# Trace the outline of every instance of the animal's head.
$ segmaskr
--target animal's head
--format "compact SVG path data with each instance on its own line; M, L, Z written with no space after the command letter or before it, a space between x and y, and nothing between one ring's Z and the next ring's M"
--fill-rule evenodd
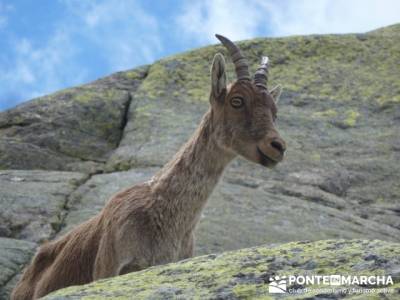
M271 168L282 160L286 149L285 141L280 136L275 126L277 115L277 104L281 91L280 85L268 91L267 84L268 76L268 57L263 57L260 65L253 78L250 76L248 64L240 50L233 42L222 36L215 35L228 50L235 67L237 80L231 84L227 85L225 62L223 55L219 53L215 55L212 65L211 74L211 94L210 98L212 114L218 135L218 141L222 147L244 157L249 160Z

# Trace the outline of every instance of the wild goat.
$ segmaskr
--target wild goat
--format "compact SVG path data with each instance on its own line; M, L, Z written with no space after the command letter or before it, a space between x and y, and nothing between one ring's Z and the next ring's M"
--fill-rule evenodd
M240 155L249 160L267 167L272 167L282 160L286 146L274 126L277 113L276 102L281 92L280 86L268 91L267 86L268 58L264 57L252 80L250 76L248 64L238 47L224 36L215 35L228 50L235 67L237 79L233 84L227 85L224 57L219 53L215 55L211 70L211 82L210 107L192 137L162 169L149 181L129 188L114 195L99 214L75 228L59 239L43 245L24 272L12 295L12 299L36 299L58 289L73 285L80 285L102 278L114 276L144 269L150 266L168 263L191 257L193 253L195 228L207 199L216 185L225 167L235 156Z

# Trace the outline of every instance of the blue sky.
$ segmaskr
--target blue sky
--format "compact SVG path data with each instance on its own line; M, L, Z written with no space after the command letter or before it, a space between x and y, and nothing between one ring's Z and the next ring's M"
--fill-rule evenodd
M140 0L0 0L0 111L12 107L21 102L68 87L88 82L117 71L129 69L141 65L151 63L163 57L216 42L213 34L218 32L236 40L265 36L284 36L298 34L363 32L383 26L400 22L400 1L394 0L207 0L201 1L191 0L152 1Z

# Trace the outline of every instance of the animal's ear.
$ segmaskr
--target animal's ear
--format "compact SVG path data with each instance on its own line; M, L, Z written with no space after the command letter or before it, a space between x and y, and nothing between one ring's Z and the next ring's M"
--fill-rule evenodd
M214 56L214 57L211 70L211 80L212 96L215 100L219 100L223 99L223 95L226 93L227 83L225 64L225 60L222 54L218 53Z
M270 94L273 98L276 104L277 103L278 103L280 97L282 92L282 86L280 85L278 85L273 88L273 89L269 91Z

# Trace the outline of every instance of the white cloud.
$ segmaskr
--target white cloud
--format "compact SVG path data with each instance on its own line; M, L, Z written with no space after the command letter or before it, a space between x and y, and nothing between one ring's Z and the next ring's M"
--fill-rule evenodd
M394 0L321 0L317 1L309 0L302 0L268 1L256 0L268 15L273 35L278 36L300 34L325 33L337 33L364 32L395 23L400 21L400 1Z
M394 0L282 0L269 1L265 0L221 0L191 1L187 0L177 18L179 29L189 39L193 39L202 43L215 42L214 33L222 33L234 40L251 38L264 35L275 36L320 33L338 33L363 32L398 22L400 22L400 1Z
M83 25L76 29L79 34L90 40L98 46L104 54L105 63L109 64L112 71L130 68L134 66L148 63L153 61L158 55L162 48L160 38L159 25L156 18L145 12L135 0L120 0L98 1L85 2L78 0L65 0L63 1L72 12L81 20Z
M72 86L93 79L94 71L86 68L98 69L94 66L85 64L79 56L84 51L92 51L97 60L102 60L103 68L109 73L152 62L158 56L161 49L161 43L159 39L158 24L154 18L141 9L135 0L86 1L74 0L62 0L58 2L66 8L66 17L62 18L49 29L48 39L39 43L32 37L23 37L15 38L12 62L8 68L0 68L0 81L3 82L0 93L1 102L10 95L16 99L23 97L20 101L47 94L68 86Z
M59 89L65 86L65 82L72 84L76 84L82 81L85 76L85 70L78 66L73 60L76 49L71 41L71 37L64 31L60 27L45 44L35 45L27 38L22 38L16 41L12 67L6 70L0 71L0 80L7 83L7 89L18 91L28 98L36 97Z
M12 5L8 4L6 4L0 3L0 29L4 29L7 25L8 21L8 13L12 11L14 9Z
M262 23L265 17L257 1L245 0L207 0L205 1L186 1L183 6L183 9L177 17L178 30L184 33L187 38L197 40L203 43L215 43L216 41L214 34L217 33L225 35L234 40L238 40L257 36L260 23Z

